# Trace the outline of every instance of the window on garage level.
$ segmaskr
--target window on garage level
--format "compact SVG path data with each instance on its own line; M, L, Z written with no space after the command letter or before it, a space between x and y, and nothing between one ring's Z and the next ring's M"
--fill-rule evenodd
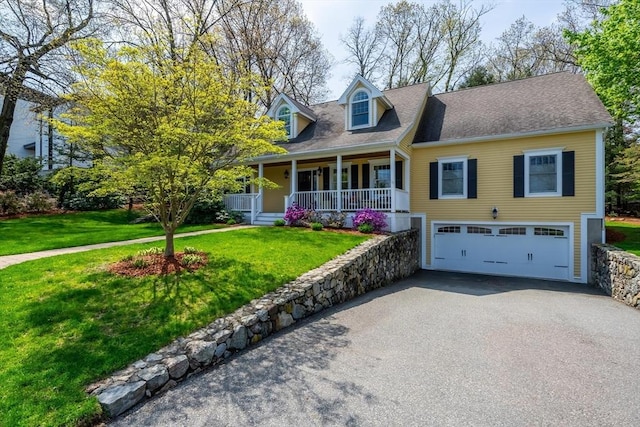
M514 156L514 197L570 196L574 196L574 183L575 155L574 151L564 152L560 149L527 151L522 155Z
M477 198L477 159L469 159L465 157L451 158L440 159L436 162L430 162L430 199L446 199Z

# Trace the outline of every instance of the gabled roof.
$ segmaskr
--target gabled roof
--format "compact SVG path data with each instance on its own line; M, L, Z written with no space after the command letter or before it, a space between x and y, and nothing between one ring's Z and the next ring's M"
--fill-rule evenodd
M438 94L428 98L422 122L413 142L450 142L463 140L486 139L493 137L523 135L533 133L549 132L583 128L600 128L610 126L613 120L591 87L582 75L563 72Z
M349 96L350 96L358 85L363 86L367 88L371 93L371 97L375 99L382 101L386 108L390 109L394 107L390 100L386 98L385 94L374 86L373 84L363 77L357 74L350 84L340 97L337 102L338 104L342 105L347 104Z
M275 98L271 105L271 108L267 111L267 115L271 117L275 117L276 109L280 106L282 102L285 102L291 107L292 113L299 113L307 118L312 121L316 121L317 117L313 111L308 107L285 94L283 92Z
M368 144L381 143L393 144L398 142L420 119L424 102L429 93L429 84L423 83L395 89L387 90L382 93L395 107L385 112L375 127L350 131L345 129L344 123L345 117L344 108L336 101L332 101L314 105L313 110L317 116L317 121L308 126L295 138L286 143L279 144L291 154L356 147Z

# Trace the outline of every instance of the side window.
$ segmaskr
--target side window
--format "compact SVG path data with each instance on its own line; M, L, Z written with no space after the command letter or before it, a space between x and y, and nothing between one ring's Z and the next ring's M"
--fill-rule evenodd
M464 158L453 158L441 159L436 162L430 163L430 199L477 198L477 159L470 159Z
M514 197L534 197L557 196L574 196L575 179L574 175L575 163L575 155L574 151L566 152L558 149L554 150L525 152L525 155L514 156Z

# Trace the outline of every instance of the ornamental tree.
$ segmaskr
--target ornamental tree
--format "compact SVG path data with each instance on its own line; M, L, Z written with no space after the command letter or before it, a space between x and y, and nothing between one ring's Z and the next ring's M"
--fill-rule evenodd
M60 121L53 121L59 131L67 137L70 143L76 143L93 154L96 166L109 171L109 178L102 183L101 190L107 192L117 190L126 194L137 188L147 195L147 207L161 224L165 233L165 258L174 256L173 236L176 230L183 222L200 194L207 189L218 193L237 184L237 179L252 175L252 169L242 164L255 156L285 152L271 142L287 138L282 124L259 114L257 105L242 98L249 88L256 89L254 76L229 78L209 56L195 43L184 50L180 56L163 55L161 46L123 48L114 52L106 49L100 42L92 41L75 46L84 61L77 71L81 78L73 87L68 99L73 107Z

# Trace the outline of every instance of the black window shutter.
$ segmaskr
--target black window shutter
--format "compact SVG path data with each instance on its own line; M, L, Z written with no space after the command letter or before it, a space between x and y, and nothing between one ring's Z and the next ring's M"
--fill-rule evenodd
M323 190L329 190L330 188L330 167L326 167L322 169L323 181Z
M575 151L562 152L562 196L575 196Z
M438 199L438 169L439 167L438 162L430 162L430 169L429 173L430 179L430 183L429 187L430 191L430 199Z
M352 166L351 164L351 181L352 189L358 189L358 166L357 164L353 164Z
M513 156L513 192L514 198L524 197L524 184L525 180L524 173L524 155Z
M401 161L396 161L395 168L395 174L396 188L398 189L402 189L403 187L403 169L402 171L403 162Z
M362 165L362 187L363 189L370 188L370 165L367 163L363 164Z
M467 162L467 168L468 178L467 187L468 185L467 192L467 198L472 199L477 199L477 159L469 159Z

